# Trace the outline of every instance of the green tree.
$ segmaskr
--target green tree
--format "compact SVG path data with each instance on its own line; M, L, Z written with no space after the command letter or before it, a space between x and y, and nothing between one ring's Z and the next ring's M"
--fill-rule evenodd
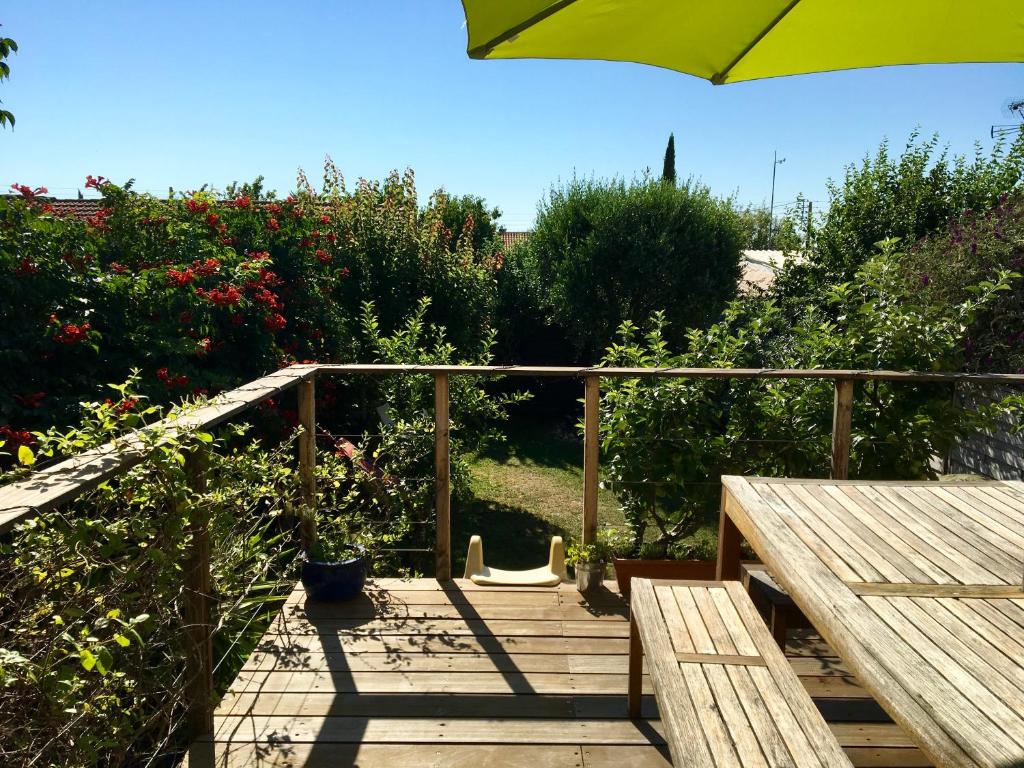
M663 163L662 180L670 183L675 184L677 179L675 157L674 134L670 133L664 157Z
M551 191L549 199L541 204L535 229L528 242L532 255L518 266L537 270L530 283L538 288L541 309L557 334L563 334L569 345L560 351L564 363L570 355L582 364L598 360L624 319L641 323L655 310L665 310L679 339L688 327L703 327L716 320L727 302L736 294L742 243L739 222L730 200L716 199L706 187L689 182L678 187L647 178L638 182L575 180Z
M17 43L12 39L4 37L0 37L0 81L9 78L10 74L10 66L5 60L9 57L12 52L17 52L18 48ZM13 129L15 122L14 116L10 111L0 108L0 126L10 125Z

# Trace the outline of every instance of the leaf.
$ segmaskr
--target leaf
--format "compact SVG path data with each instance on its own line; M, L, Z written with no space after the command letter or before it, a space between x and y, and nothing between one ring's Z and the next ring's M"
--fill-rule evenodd
M96 665L96 658L92 652L88 649L84 649L79 652L80 663L86 671L91 671Z
M18 460L21 465L29 467L33 466L36 462L35 456L31 449L25 445L21 445L18 450Z
M120 647L126 647L130 646L131 642L128 638L123 635L117 633L112 636L114 640Z

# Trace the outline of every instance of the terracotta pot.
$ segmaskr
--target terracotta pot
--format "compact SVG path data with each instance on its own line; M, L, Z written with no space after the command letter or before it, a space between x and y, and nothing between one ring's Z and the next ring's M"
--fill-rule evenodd
M693 580L714 580L716 573L716 562L712 560L679 560L657 559L646 560L634 559L616 559L613 561L619 590L622 595L628 596L630 591L630 579L634 577L658 579Z

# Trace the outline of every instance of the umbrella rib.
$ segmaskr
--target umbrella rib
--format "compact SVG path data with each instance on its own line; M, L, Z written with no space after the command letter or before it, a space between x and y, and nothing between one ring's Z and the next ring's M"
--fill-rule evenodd
M483 59L492 52L495 47L515 37L527 29L541 22L577 1L575 0L559 0L542 11L514 26L482 45L469 49L468 54L470 58Z
M711 82L716 85L723 84L733 68L753 50L795 7L801 0L792 0L731 62L730 62L724 70L712 76Z

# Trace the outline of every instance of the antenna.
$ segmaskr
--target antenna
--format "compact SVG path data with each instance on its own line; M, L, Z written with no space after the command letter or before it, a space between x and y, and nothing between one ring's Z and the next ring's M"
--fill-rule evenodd
M990 138L1004 137L1020 133L1024 130L1024 98L1012 98L1007 100L1003 103L1001 111L1004 117L1009 118L1017 118L1018 122L1014 123L997 125L992 125L990 131Z

